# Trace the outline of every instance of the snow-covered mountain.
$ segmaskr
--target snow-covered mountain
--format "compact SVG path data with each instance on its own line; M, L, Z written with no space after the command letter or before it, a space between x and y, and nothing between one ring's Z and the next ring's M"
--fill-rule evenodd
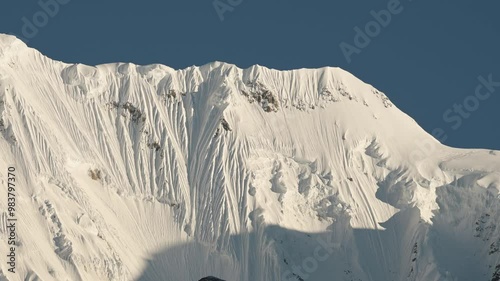
M500 231L499 223L500 151L456 149L444 146L420 128L416 122L393 105L384 94L341 69L329 68L281 71L255 66L245 69L219 62L178 70L161 65L140 66L123 63L89 66L51 60L12 36L0 35L0 248L3 258L10 252L8 199L9 167L15 168L16 274L9 271L10 265L2 261L0 280L197 280L211 275L228 281L279 280L500 280Z

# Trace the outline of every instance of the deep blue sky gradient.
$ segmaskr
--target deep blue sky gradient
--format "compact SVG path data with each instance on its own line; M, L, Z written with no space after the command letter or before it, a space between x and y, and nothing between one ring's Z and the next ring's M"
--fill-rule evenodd
M389 1L373 0L330 1L324 0L245 0L232 11L224 14L224 21L220 20L210 0L197 1L191 0L145 0L141 1L119 0L71 0L27 43L50 57L67 62L78 62L92 65L111 62L132 62L138 64L160 63L176 68L200 65L217 60L233 63L243 68L258 64L277 69L312 68L327 66L339 66L386 93L397 106L411 116L428 132L438 127L446 131L448 138L444 143L459 147L500 149L500 131L498 126L500 118L500 87L469 116L457 130L451 128L455 123L444 121L443 114L456 103L462 103L466 97L473 95L478 82L477 77L492 75L494 81L500 81L500 2L496 0L444 0L440 1L418 0L401 0L403 11L392 19L360 54L353 55L351 64L347 62L339 47L340 42L353 43L355 26L362 28L372 19L369 11L385 9ZM0 32L22 35L22 16L32 20L34 14L41 9L37 1L5 0L0 5Z

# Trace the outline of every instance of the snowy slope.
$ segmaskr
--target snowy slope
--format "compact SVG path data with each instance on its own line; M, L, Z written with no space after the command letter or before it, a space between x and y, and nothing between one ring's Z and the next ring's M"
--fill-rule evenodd
M14 275L4 261L0 266L0 280L196 280L209 276L232 280L500 280L500 230L499 226L500 151L456 149L444 146L420 128L416 122L392 105L384 94L341 69L331 68L278 71L259 66L243 69L221 62L179 70L160 65L140 66L122 63L93 66L67 64L49 59L12 36L0 35L0 222L0 253L7 253L7 171L9 166L16 167L18 235L18 263Z

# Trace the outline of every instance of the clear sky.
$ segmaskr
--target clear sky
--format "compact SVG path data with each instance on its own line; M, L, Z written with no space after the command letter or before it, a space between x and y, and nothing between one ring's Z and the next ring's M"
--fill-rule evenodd
M278 69L311 68L326 66L339 66L387 94L396 105L411 116L428 132L440 127L447 135L446 144L459 147L500 149L500 85L500 2L496 0L444 0L440 1L418 0L353 0L349 1L315 0L202 0L144 0L140 1L120 0L44 0L38 1L8 0L0 2L0 32L18 35L28 41L28 45L38 49L49 57L67 62L78 62L92 65L110 62L132 62L138 64L162 63L177 69L218 60L233 63L243 68L256 64ZM344 52L351 52L347 60Z

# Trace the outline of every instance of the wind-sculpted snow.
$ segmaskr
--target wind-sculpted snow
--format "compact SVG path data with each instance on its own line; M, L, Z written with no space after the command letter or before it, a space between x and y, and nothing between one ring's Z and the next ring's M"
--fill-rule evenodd
M178 70L161 65L138 66L124 63L90 66L58 62L45 57L13 37L0 34L0 183L6 187L8 165L17 170L18 262L16 274L9 272L5 263L0 264L1 280L197 280L210 277L226 280L497 280L500 273L500 238L499 215L500 157L496 151L453 149L440 144L391 103L384 94L339 68L306 69L281 71L255 66L245 69L219 62ZM0 252L7 253L6 200L0 201ZM0 198L6 198L6 190L2 187Z

